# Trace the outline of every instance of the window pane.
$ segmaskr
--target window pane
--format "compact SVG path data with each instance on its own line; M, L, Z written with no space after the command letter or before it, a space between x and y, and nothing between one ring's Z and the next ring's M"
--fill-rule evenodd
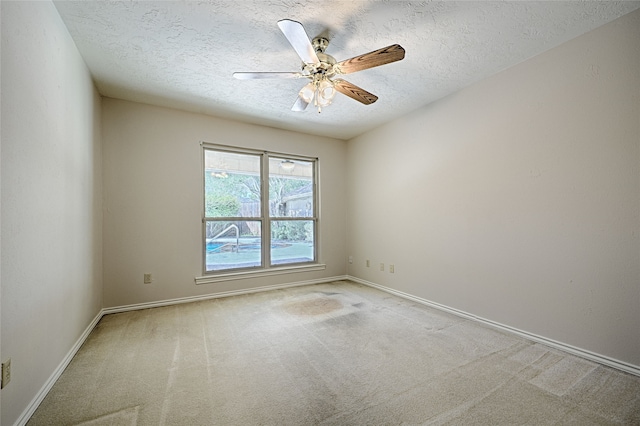
M271 222L271 265L293 263L310 262L314 261L314 222L310 220L277 220Z
M217 271L227 269L258 267L262 265L262 254L261 221L240 221L236 222L220 221L206 221L206 271Z
M314 217L313 194L313 163L308 161L293 160L271 157L269 160L269 203L270 217Z
M259 155L240 154L209 150L205 150L205 217L260 217L260 196L261 192L260 167L261 160Z

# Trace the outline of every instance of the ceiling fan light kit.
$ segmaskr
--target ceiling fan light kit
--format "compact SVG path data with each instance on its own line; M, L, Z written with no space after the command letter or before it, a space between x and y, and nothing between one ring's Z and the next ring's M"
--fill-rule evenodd
M302 72L237 72L232 75L236 78L241 80L256 79L268 79L305 78L312 80L299 91L298 97L292 108L293 111L304 111L312 102L320 113L325 106L331 105L337 91L365 105L374 104L378 97L355 85L342 79L334 78L336 75L347 74L398 61L404 58L405 51L400 45L396 44L339 62L325 52L329 44L329 39L322 37L316 37L311 42L301 23L289 19L285 19L277 22L279 27L302 61Z
M321 108L330 105L336 93L336 91L332 81L327 78L315 79L303 87L299 92L299 96L304 102L307 105L313 101L314 105L318 108L318 112L321 112Z

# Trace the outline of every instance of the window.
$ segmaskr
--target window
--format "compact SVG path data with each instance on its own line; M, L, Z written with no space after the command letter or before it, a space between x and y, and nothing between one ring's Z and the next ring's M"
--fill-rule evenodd
M316 238L318 222L317 215L316 172L317 160L293 156L203 144L204 152L204 217L203 222L204 244L204 273L209 274L239 270L260 269L264 270L278 267L316 263L317 253Z

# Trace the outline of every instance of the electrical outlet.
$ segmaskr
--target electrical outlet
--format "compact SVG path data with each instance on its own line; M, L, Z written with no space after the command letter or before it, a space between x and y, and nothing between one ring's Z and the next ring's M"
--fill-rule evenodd
M390 264L389 267L389 271L390 273L394 273L395 272L395 268L393 264Z
M148 273L145 273L144 276L144 284L151 284L152 282L152 274Z
M7 386L11 379L11 360L10 358L1 364L1 383L0 388L3 388Z
M366 261L366 267L370 267L370 261L368 258Z
M353 262L353 257L351 256L349 256L348 260L349 264L352 264Z
M384 271L384 263L380 263L380 271Z

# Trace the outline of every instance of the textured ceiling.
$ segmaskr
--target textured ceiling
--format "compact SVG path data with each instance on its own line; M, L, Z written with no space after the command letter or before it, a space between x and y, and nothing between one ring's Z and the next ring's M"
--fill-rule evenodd
M99 92L105 96L183 109L270 126L345 139L351 138L571 39L640 7L639 1L581 1L447 2L360 1L246 0L241 1L216 0L212 1L53 1L94 78ZM366 106L338 93L332 105L319 114L310 106L305 112L292 112L291 108L305 80L237 80L231 77L234 71L299 71L301 61L277 26L277 21L286 18L296 20L303 24L310 38L323 34L331 40L327 52L339 61L399 42L407 52L404 60L342 77L380 97L376 103Z

